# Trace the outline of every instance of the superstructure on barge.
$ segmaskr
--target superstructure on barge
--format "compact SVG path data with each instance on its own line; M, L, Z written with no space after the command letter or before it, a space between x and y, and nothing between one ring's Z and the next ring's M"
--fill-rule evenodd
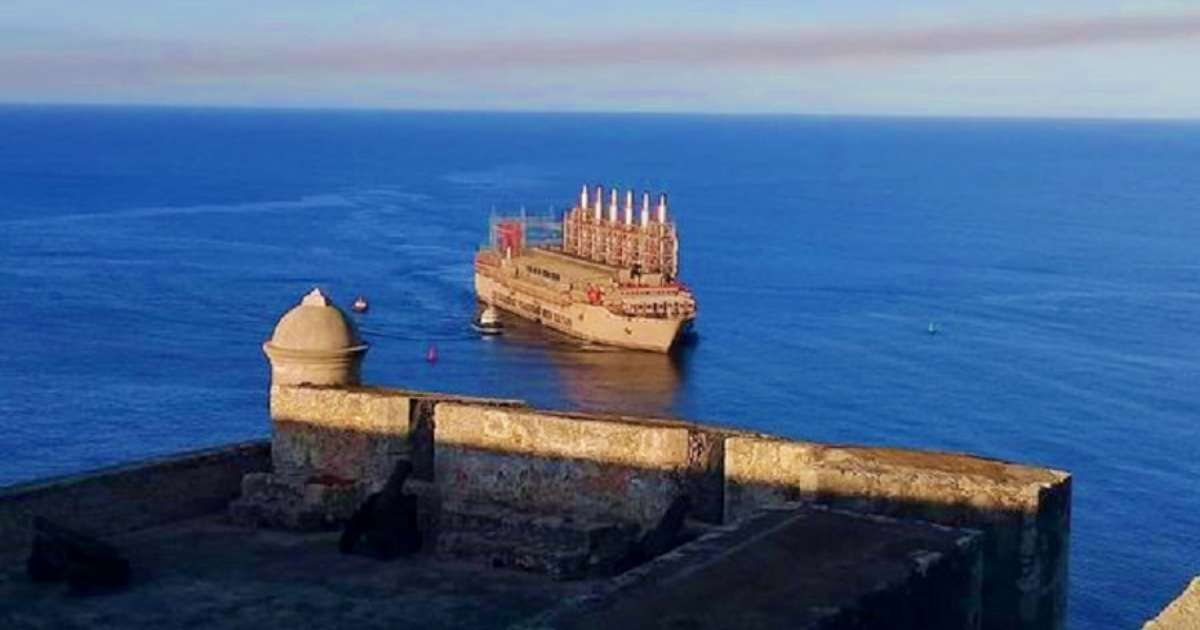
M603 187L592 190L583 186L578 201L560 220L524 217L492 218L489 242L475 256L475 287L478 300L588 342L665 353L693 323L697 305L691 292L678 280L678 235L674 224L668 219L666 195L661 195L652 209L650 193L643 193L639 209L635 209L634 191L627 191L621 208L617 189L610 190L606 209Z

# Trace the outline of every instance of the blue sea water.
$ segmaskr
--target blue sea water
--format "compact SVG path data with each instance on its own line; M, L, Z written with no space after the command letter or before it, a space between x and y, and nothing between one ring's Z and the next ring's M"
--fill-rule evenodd
M1200 254L1200 124L1063 121L900 120L835 118L266 111L9 106L0 114L0 484L264 435L267 366L259 348L277 317L315 284L344 302L363 292L373 307L359 322L371 345L364 376L371 383L525 399L535 404L672 415L808 439L958 450L1068 470L1075 475L1069 613L1073 628L1133 627L1150 616L1200 571ZM470 333L472 255L493 209L539 212L566 206L584 182L668 191L682 237L682 273L701 303L697 338L674 356L585 351L523 326L505 338L484 340ZM429 343L439 347L438 364L423 361Z

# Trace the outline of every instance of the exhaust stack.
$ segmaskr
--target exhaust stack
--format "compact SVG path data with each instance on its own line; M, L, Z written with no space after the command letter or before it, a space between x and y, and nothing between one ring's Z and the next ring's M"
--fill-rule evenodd
M632 190L627 190L626 192L624 208L624 219L623 223L626 225L633 225L633 198L634 194Z
M616 223L618 218L618 190L614 187L610 192L609 217L609 222Z
M640 224L643 228L647 226L649 221L650 193L647 191L643 193L640 215Z
M665 193L660 194L659 201L657 208L657 221L662 224L666 224L667 208L667 197Z
M579 207L586 210L588 207L588 188L585 184L581 189Z
M594 220L599 223L602 218L603 190L602 186L596 186L594 204Z

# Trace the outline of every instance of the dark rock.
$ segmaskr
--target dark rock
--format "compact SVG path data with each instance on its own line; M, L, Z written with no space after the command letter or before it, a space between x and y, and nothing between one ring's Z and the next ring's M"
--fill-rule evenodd
M656 526L645 534L640 542L641 550L646 559L652 558L671 550L681 541L685 520L691 509L691 499L686 495L681 495L674 499Z
M395 500L403 495L403 487L409 476L413 470L413 464L408 460L399 460L393 470L380 494L382 500L386 502Z
M366 533L379 493L374 493L367 498L351 517L344 528L339 541L339 549L341 553L346 554L352 553L362 536Z
M60 526L40 517L35 517L33 545L30 556L27 561L27 572L34 582L48 582L66 580L74 592L81 593L90 593L116 590L127 585L130 578L130 564L115 547L96 539Z
M691 499L686 495L680 495L674 499L656 526L648 531L638 540L631 544L627 553L616 565L617 572L623 572L630 569L671 550L684 540L684 528L685 520L691 508Z
M403 493L403 486L413 469L411 462L402 459L396 466L382 490L371 495L350 518L339 542L341 553L352 553L356 551L381 559L391 559L401 555L414 553L420 550L422 539L418 524L418 498L414 495Z
M404 554L411 554L420 550L422 541L417 518L417 496L405 494L399 497L397 501L377 504L375 512L376 517L372 527L367 532L367 543L377 557L388 559Z

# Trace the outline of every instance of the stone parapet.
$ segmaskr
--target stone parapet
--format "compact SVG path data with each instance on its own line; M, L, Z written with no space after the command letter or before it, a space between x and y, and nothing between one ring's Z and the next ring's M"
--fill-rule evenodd
M242 523L299 529L326 529L340 526L361 500L382 488L399 460L409 460L413 465L413 479L432 482L435 450L434 409L441 402L474 403L485 409L523 406L519 401L482 399L394 389L358 386L275 385L270 388L270 411L273 435L272 464L270 474L248 476L243 498L230 509L234 517Z
M411 415L412 396L393 390L275 385L271 387L270 408L273 430L272 471L275 477L305 479L321 477L363 482L377 490L384 484L396 461L408 457L411 451L410 436L414 429Z
M673 498L683 492L689 458L689 433L686 427L626 423L544 413L523 409L507 409L467 404L439 403L434 411L435 477L446 500L496 503L538 511L566 511L591 516L609 516L648 525L659 519Z
M726 516L734 520L765 505L804 501L858 512L921 520L950 526L975 528L984 532L984 628L1056 628L1065 619L1071 480L1067 473L962 455L897 449L830 446L760 437L730 437L725 444Z
M24 549L30 541L32 516L37 515L92 536L109 536L221 511L239 494L243 475L267 470L270 462L270 445L263 440L157 458L120 466L0 489L0 552Z
M292 483L291 495L332 497L338 493L308 491L308 486L348 483L362 493L378 490L399 458L413 462L413 476L436 489L425 503L435 527L442 502L456 509L494 508L538 515L561 515L648 527L658 521L676 496L688 495L692 502L691 518L711 523L732 522L765 506L799 502L861 513L980 530L983 559L982 628L1058 628L1065 619L1071 480L1067 473L956 454L807 443L665 419L542 411L514 402L368 387L275 386L270 390L275 448L270 489ZM298 502L304 514L341 514L336 510Z

